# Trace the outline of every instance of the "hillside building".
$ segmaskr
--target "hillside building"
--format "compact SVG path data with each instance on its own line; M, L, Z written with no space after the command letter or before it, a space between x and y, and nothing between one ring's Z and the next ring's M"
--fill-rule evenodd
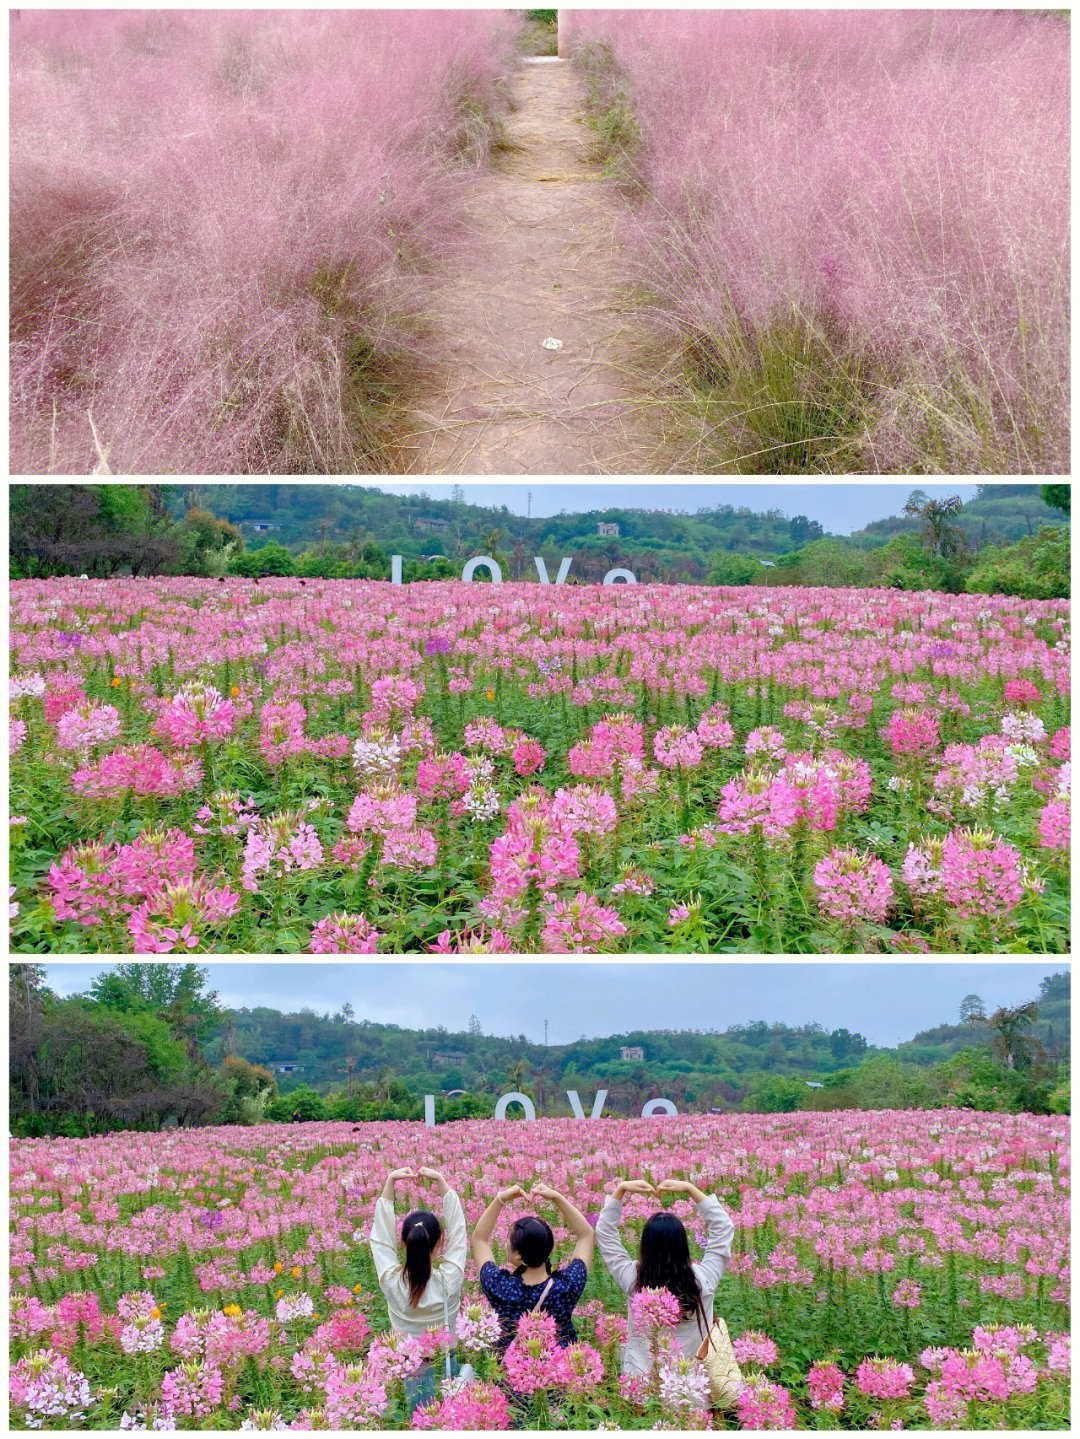
M436 1051L432 1058L432 1066L445 1068L459 1066L468 1062L469 1057L465 1052L448 1050L446 1051Z

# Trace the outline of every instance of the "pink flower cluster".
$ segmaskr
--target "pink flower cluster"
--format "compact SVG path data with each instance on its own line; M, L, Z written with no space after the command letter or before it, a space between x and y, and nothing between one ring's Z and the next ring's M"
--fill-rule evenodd
M818 902L822 912L848 925L864 922L882 925L894 902L892 877L889 867L874 855L847 848L834 847L830 854L816 865L813 881L818 892Z
M308 948L309 953L364 954L377 953L379 933L363 915L336 912L325 917L314 926Z
M226 738L232 731L235 719L235 709L215 688L193 680L182 687L171 700L162 703L155 726L155 733L177 748L186 749L196 745Z
M909 707L895 710L890 718L887 730L887 736L895 756L909 755L920 756L932 753L938 746L940 739L939 723L933 712Z
M150 745L142 744L129 749L119 748L101 759L96 765L77 769L72 775L72 786L76 793L88 798L122 798L129 792L140 797L170 798L199 789L203 774L202 766L197 759L170 758Z

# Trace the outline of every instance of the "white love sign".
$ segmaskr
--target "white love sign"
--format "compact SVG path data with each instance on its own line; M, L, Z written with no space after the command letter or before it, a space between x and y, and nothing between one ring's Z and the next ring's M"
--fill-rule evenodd
M492 556L480 555L469 559L462 570L461 579L466 582L472 582L477 569L483 567L488 570L492 584L499 584L503 582L501 567ZM606 572L602 582L605 587L621 582L631 585L639 583L632 571L623 567L616 567ZM394 554L391 558L391 583L398 585L403 584L402 556ZM554 581L556 585L565 584L572 564L572 557L563 557ZM551 584L544 557L535 556L534 561L541 585Z
M521 1106L526 1121L535 1121L537 1117L535 1107L530 1097L519 1091L511 1091L500 1096L496 1103L493 1118L505 1121L510 1104L517 1104ZM654 1098L645 1104L641 1112L641 1118L660 1117L677 1117L678 1111L674 1103L665 1098ZM594 1120L601 1117L608 1093L607 1089L599 1089L594 1097L590 1117ZM586 1116L578 1092L570 1089L567 1095L574 1118L584 1120ZM429 1127L435 1127L435 1095L425 1095L425 1124Z

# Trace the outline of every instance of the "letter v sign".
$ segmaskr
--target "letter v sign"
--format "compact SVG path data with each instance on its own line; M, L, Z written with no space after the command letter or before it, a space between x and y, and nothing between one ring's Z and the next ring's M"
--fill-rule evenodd
M564 584L570 569L572 561L571 557L563 557L560 564L555 581L556 586ZM551 583L544 558L536 555L534 562L541 583L546 585Z
M608 1091L604 1088L597 1091L593 1102L591 1119L595 1120L601 1117ZM566 1092L575 1118L584 1119L585 1115L577 1091L571 1090Z

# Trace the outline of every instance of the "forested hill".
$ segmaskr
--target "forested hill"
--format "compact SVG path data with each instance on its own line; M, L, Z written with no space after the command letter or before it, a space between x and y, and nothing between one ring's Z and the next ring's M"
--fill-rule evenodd
M1060 1056L1068 1052L1069 1018L1069 989L1068 976L1062 972L1042 980L1036 1001L1037 1015L1026 1028L1027 1037L1039 1044L1049 1055ZM969 1046L986 1046L991 1043L992 1033L988 1025L978 1021L977 1012L972 1018L963 1023L945 1023L917 1034L899 1047L897 1053L903 1059L930 1062Z
M347 1073L360 1082L390 1071L412 1091L486 1090L521 1086L525 1078L558 1091L580 1081L586 1086L670 1083L691 1093L739 1091L751 1075L829 1076L878 1055L890 1055L923 1065L944 1060L963 1047L990 1045L994 1035L986 1024L948 1023L919 1034L895 1050L869 1048L863 1036L841 1027L828 1032L815 1023L797 1027L761 1022L711 1031L674 1032L642 1031L546 1047L523 1036L508 1038L483 1035L477 1023L461 1034L440 1028L414 1031L358 1019L345 1004L336 1014L321 1017L310 1010L285 1015L264 1007L227 1011L205 1044L208 1054L231 1052L257 1064L290 1067L276 1076L283 1091L302 1083L316 1088L341 1087ZM1029 1031L1050 1057L1060 1057L1066 1049L1068 982L1064 974L1045 979L1037 997L1038 1017ZM621 1058L622 1049L641 1049L642 1057Z
M190 507L204 508L238 525L248 544L275 541L294 551L318 545L378 546L385 554L398 553L406 557L444 555L451 559L498 549L509 558L518 546L528 568L533 554L617 551L620 557L653 556L660 572L679 558L688 563L691 577L702 578L718 554L777 556L792 553L823 537L857 550L880 546L898 534L918 534L921 521L900 514L877 522L847 538L828 535L817 521L779 511L717 505L691 514L621 506L529 520L503 507L483 507L463 502L394 494L359 485L311 486L271 484L170 486L169 505L178 518ZM1011 542L1038 531L1042 525L1063 525L1063 513L1043 502L1038 485L982 485L976 498L964 506L957 520L975 546ZM618 537L599 535L598 524L618 524Z
M712 1080L738 1087L741 1076L764 1069L792 1073L830 1072L854 1062L869 1051L865 1039L842 1028L830 1033L815 1025L793 1028L761 1022L719 1033L641 1031L548 1047L523 1037L507 1038L438 1029L411 1031L388 1025L350 1021L341 1013L324 1018L309 1011L285 1015L263 1008L232 1011L206 1048L214 1056L229 1027L232 1052L256 1064L303 1066L277 1078L283 1090L300 1081L316 1087L342 1083L347 1058L357 1079L371 1078L387 1068L411 1088L484 1090L508 1082L515 1066L546 1075L552 1083L573 1086L574 1079L604 1084L646 1075L652 1080L708 1074ZM642 1048L643 1058L621 1059L622 1048Z
M964 505L956 519L974 548L1012 542L1037 534L1042 526L1060 526L1066 523L1062 511L1045 503L1039 484L980 484L976 497ZM880 547L898 534L918 534L921 527L919 520L899 514L870 524L849 536L850 543L865 548Z
M820 524L803 516L790 517L777 510L757 512L741 507L721 506L688 514L621 506L532 519L512 513L508 507L485 507L458 500L394 494L359 485L307 486L268 483L255 486L200 485L175 488L169 502L178 518L190 506L205 508L239 526L249 544L263 537L295 550L321 543L377 544L384 552L406 556L475 554L490 548L492 533L497 531L500 549L507 554L519 543L531 564L531 555L559 549L563 554L590 548L604 550L612 537L597 534L600 522L619 525L619 553L670 551L695 557L703 565L713 551L787 553L825 534Z

